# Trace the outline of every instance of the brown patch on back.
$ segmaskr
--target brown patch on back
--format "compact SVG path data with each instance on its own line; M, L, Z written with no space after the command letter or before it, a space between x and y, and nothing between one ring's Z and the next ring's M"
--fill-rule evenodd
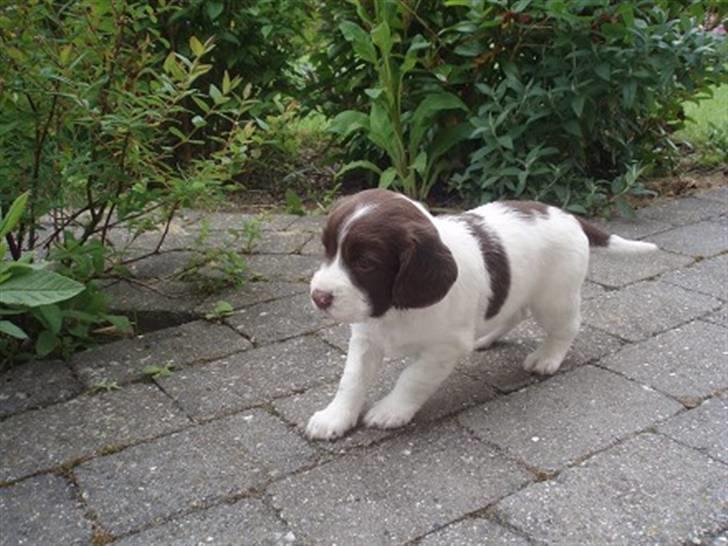
M535 201L502 201L499 202L518 212L521 217L527 220L535 220L540 216L544 218L548 217L548 205Z
M438 302L445 296L457 277L457 266L448 248L443 244L435 227L429 218L414 204L392 192L376 189L367 190L341 200L331 212L322 236L327 258L332 261L337 252L339 233L350 217L361 207L368 205L373 207L351 223L341 246L341 258L355 285L367 294L372 308L372 317L379 317L392 307L402 309L426 307Z
M574 217L579 223L588 240L591 247L607 247L610 235L606 232L590 223L581 217L573 215Z
M503 247L495 235L491 234L483 227L481 217L471 213L466 213L456 218L467 224L471 232L478 240L485 267L489 274L492 294L486 312L485 318L489 319L496 315L502 307L507 297L510 287L510 268L507 256Z

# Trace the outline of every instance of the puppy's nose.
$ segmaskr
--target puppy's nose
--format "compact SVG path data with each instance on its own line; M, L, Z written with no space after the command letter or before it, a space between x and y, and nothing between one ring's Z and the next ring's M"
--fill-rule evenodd
M311 294L312 299L315 304L319 309L324 310L331 306L334 297L332 293L318 289L314 289Z

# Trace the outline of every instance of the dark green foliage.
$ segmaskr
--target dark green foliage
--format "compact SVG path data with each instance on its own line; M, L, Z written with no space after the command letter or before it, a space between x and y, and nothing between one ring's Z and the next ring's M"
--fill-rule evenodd
M171 50L159 29L160 22L175 14L178 7L161 2L95 0L60 4L52 0L3 3L0 7L0 105L0 207L6 209L18 194L28 191L28 204L15 229L6 235L10 258L19 264L46 256L50 268L78 281L83 291L62 305L63 326L34 310L27 314L28 336L35 339L35 353L65 353L89 341L93 332L105 328L116 330L125 324L106 313L106 304L93 280L115 265L108 260L125 259L112 251L111 230L119 225L132 230L133 235L168 225L178 207L215 203L231 179L241 171L251 152L257 127L249 111L254 105L252 86L224 69L219 79L202 88L197 82L213 68L206 60L216 46L191 35L186 45L189 56ZM217 125L218 131L201 139L200 134L207 125ZM32 319L39 321L46 328L38 334ZM226 271L241 264L226 264ZM168 230L163 229L160 244Z
M292 92L295 77L292 68L296 58L304 53L305 33L310 22L308 15L312 0L191 0L183 3L167 17L160 32L169 42L172 49L186 55L192 53L186 48L190 37L194 36L203 41L211 38L217 46L206 60L212 68L200 81L206 83L221 81L224 70L242 77L266 94L273 92Z
M376 61L383 52L373 44L384 17L396 33L391 58L400 60L413 45L419 49L416 64L401 81L400 113L413 110L427 95L448 92L458 96L469 107L470 142L452 142L448 165L440 172L439 181L450 180L450 185L472 201L483 202L502 196L533 197L585 211L616 205L626 208L622 195L642 191L634 174L670 163L675 151L669 135L682 124L682 104L717 82L726 81L726 42L699 28L705 9L700 2L611 2L607 0L580 0L569 2L554 0L458 0L409 2L376 0L342 3L325 15L322 30L328 34L328 47L316 58L319 77L313 95L332 115L351 109L365 114L377 101L371 92L382 86L382 73ZM382 170L397 163L384 145L360 137L350 140L350 150ZM457 121L444 117L430 127L429 143ZM429 186L422 180L412 195L426 195ZM363 120L346 113L349 128ZM426 150L428 140L422 142L412 157ZM390 109L388 119L396 125L397 111ZM351 138L352 131L342 131L343 122L333 128Z

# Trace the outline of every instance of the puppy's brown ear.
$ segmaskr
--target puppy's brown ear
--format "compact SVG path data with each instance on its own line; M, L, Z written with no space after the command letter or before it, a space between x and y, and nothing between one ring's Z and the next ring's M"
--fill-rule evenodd
M437 231L432 224L423 225L418 223L408 230L407 240L400 253L400 267L394 282L392 294L392 305L396 308L402 309L427 307L436 303L444 298L457 277L458 269L450 251L442 242Z

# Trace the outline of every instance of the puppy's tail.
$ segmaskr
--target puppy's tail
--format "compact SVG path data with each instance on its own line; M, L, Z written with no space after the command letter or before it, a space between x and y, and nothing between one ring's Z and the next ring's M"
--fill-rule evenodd
M612 253L627 254L638 254L652 252L659 248L653 243L632 240L623 238L617 235L608 233L579 217L575 217L581 225L583 231L587 237L589 242L589 246L596 249L600 248Z

